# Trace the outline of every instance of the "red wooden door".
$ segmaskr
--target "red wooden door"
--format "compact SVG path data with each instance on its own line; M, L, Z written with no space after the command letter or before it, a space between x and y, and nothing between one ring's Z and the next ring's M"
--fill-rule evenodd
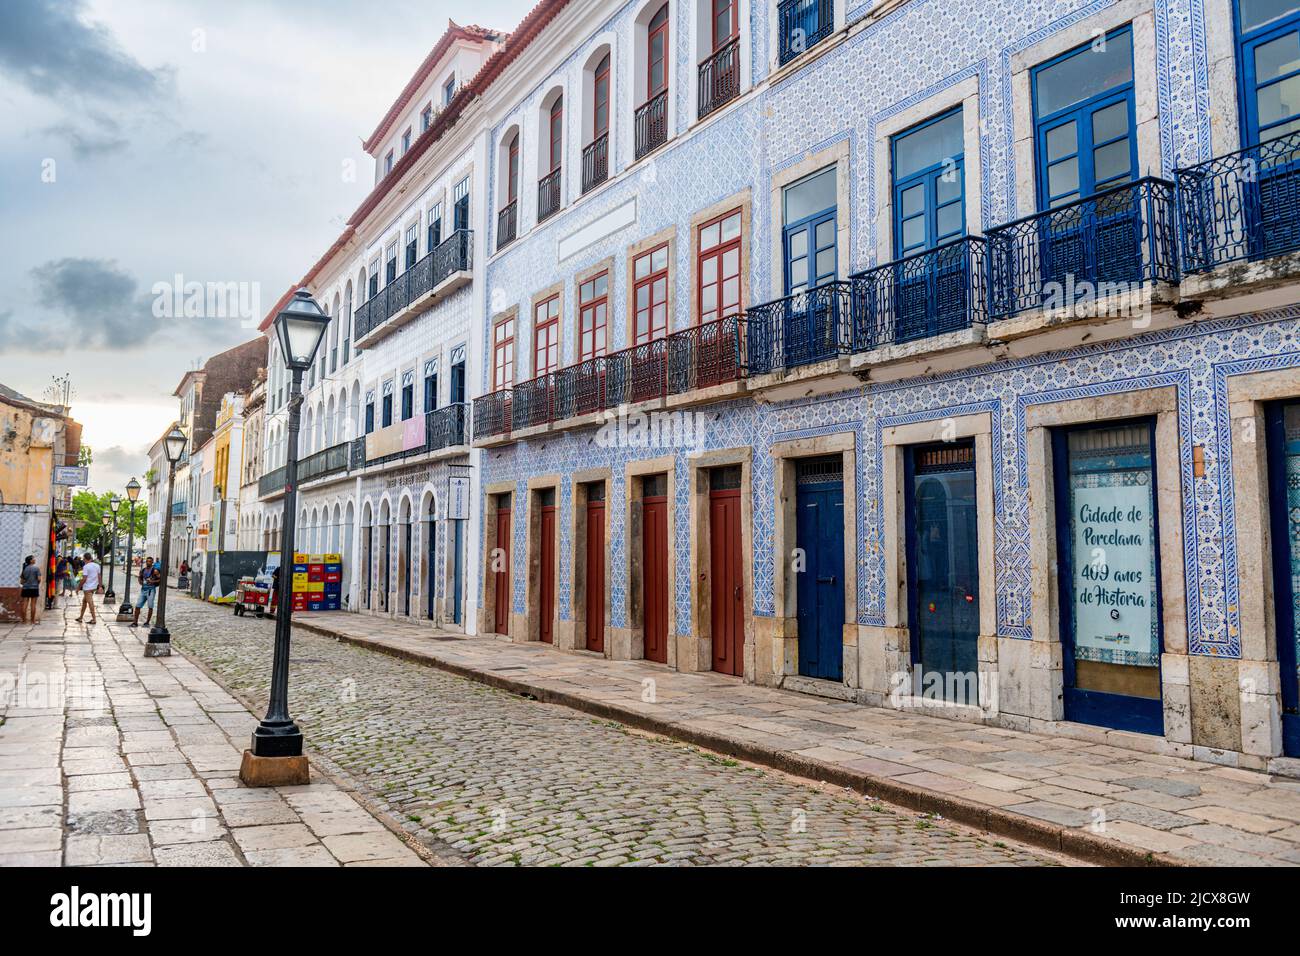
M711 624L713 669L724 674L743 676L743 606L742 551L740 521L740 490L712 490L710 494L711 588Z
M643 497L643 557L644 659L663 663L667 662L668 575L667 570L667 498L663 495Z
M585 597L586 647L590 651L604 652L605 596L605 501L588 497L586 512Z
M494 632L500 634L507 634L511 599L510 569L511 565L511 511L509 507L498 507L496 522L496 538L501 564L495 575L494 583L495 611Z
M555 607L555 535L556 513L555 504L542 504L540 511L540 547L539 630L539 640L546 643L554 643L553 627Z

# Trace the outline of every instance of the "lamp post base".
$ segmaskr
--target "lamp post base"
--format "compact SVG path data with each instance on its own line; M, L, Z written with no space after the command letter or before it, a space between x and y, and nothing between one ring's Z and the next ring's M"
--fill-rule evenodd
M305 785L311 782L307 757L300 754L296 756L260 756L247 749L243 754L240 771L240 779L248 787L271 787Z
M150 630L145 648L145 658L171 656L170 632L164 627L155 626Z
M116 602L116 596L115 592L111 590L107 590L104 595L103 605L107 608Z
M118 608L116 620L119 622L130 622L133 616L133 608L129 602L123 602Z
M303 735L291 718L282 721L263 719L252 734L250 751L254 756L273 758L302 756L303 751Z

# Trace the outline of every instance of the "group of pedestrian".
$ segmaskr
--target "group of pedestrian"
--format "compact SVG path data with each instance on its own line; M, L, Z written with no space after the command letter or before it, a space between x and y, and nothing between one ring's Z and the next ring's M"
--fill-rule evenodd
M83 555L61 555L55 565L55 580L64 596L80 596L80 611L76 621L84 623L87 610L90 624L97 623L94 595L103 591L102 568L92 553L87 552ZM155 608L158 589L162 583L161 561L146 556L138 571L139 594L133 610L131 627L139 627L141 611L147 609L144 624L149 626ZM42 570L34 555L27 555L24 560L20 574L21 620L25 623L36 623L40 620L41 600Z

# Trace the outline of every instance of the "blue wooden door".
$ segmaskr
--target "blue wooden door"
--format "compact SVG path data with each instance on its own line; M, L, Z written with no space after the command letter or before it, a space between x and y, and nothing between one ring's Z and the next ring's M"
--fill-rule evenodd
M911 447L906 462L908 615L913 666L920 672L922 690L936 698L973 706L979 704L978 680L979 582L975 466L973 441Z
M429 620L434 620L436 615L436 580L437 576L436 561L437 525L435 520L430 519L427 523L425 566L427 570L426 593L426 615Z
M796 536L803 570L796 569L796 595L800 675L838 681L842 680L844 609L844 566L843 485L841 460L837 458L801 461L796 464Z
M1054 434L1054 473L1057 522L1060 629L1063 651L1064 710L1067 720L1156 735L1163 734L1161 670L1162 633L1153 419L1055 430Z
M1269 461L1269 512L1274 574L1274 599L1278 659L1281 678L1283 749L1287 756L1300 757L1300 401L1268 406L1266 414Z

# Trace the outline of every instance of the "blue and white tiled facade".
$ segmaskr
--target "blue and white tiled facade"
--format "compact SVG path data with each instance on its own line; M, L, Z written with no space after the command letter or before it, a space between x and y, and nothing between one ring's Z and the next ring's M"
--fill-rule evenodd
M560 367L578 363L577 277L610 259L609 352L629 347L629 249L653 235L672 234L669 332L692 326L694 216L730 200L747 208L742 296L748 307L780 297L778 189L811 158L842 159L840 277L896 258L881 238L883 140L892 120L973 82L978 92L978 151L979 195L966 195L968 232L977 233L1025 215L1025 114L1016 89L1024 83L1025 60L1063 36L1090 37L1131 21L1152 43L1153 60L1141 47L1133 60L1154 97L1155 149L1141 146L1138 174L1172 178L1178 169L1237 149L1214 105L1234 99L1211 88L1213 50L1231 42L1228 0L943 0L838 4L836 34L791 64L778 68L772 46L777 4L740 4L747 80L737 101L695 122L695 4L672 0L669 143L636 162L629 74L638 64L634 47L647 5L639 2L587 17L587 35L556 36L546 70L531 64L535 84L491 113L487 209L502 208L501 143L517 129L521 137L519 237L499 248L490 216L481 336L481 355L492 355L493 316L516 314L514 384L532 378L531 308L537 292L563 283ZM597 440L595 425L493 443L482 453L482 488L514 488L512 615L529 615L529 530L523 517L531 479L557 475L558 621L571 621L579 562L572 474L608 468L609 628L630 629L634 568L626 515L629 462L674 455L670 633L686 633L694 617L691 460L704 451L752 448L750 472L753 634L773 633L779 568L774 444L826 435L853 435L858 641L876 640L889 626L887 552L902 545L886 537L883 430L912 423L986 414L991 422L996 639L1032 643L1035 600L1031 499L1043 477L1032 470L1025 415L1034 407L1168 388L1177 396L1176 486L1181 499L1182 583L1186 598L1186 658L1233 662L1227 669L1166 661L1166 678L1190 687L1192 717L1178 716L1166 698L1165 736L1172 747L1205 747L1248 763L1280 754L1277 732L1259 731L1254 698L1226 705L1223 733L1206 732L1212 707L1237 694L1238 663L1273 658L1242 638L1261 624L1244 620L1231 387L1235 379L1263 373L1290 375L1300 396L1300 305L1276 284L1267 308L1226 306L1116 338L989 356L981 364L882 381L792 400L767 400L757 391L693 408L706 420L702 446L677 449L611 447ZM582 196L574 171L581 169L582 113L583 71L604 44L613 60L610 181ZM535 224L541 105L559 87L566 94L563 198L560 213ZM632 222L584 245L578 238L632 203ZM1006 713L1008 723L1060 720L1051 706L1028 713ZM493 392L491 359L482 362L476 396ZM491 521L488 497L479 501L482 555Z

